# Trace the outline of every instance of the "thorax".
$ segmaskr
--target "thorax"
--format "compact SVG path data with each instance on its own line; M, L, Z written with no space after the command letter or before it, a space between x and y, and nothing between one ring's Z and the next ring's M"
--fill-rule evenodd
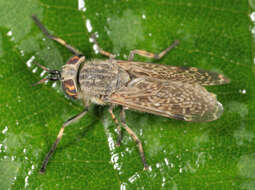
M79 72L78 81L81 92L83 99L89 99L93 102L98 104L102 104L107 103L107 97L117 90L124 86L130 79L129 74L124 70L117 65L115 60L101 60L96 59L90 60L85 62L80 68Z

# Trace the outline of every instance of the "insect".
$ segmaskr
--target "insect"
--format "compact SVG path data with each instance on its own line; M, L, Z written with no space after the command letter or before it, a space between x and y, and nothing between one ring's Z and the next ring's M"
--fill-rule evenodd
M109 112L117 127L118 134L117 145L120 145L122 138L122 127L126 130L138 146L140 156L144 166L144 169L148 169L148 165L146 161L141 141L137 136L128 126L126 122L125 109L131 109L185 121L192 121L203 122L212 121L218 119L223 112L223 106L216 100L216 95L207 91L203 86L218 85L229 83L229 79L218 73L201 70L193 67L184 67L168 66L159 64L133 61L135 54L149 58L160 59L168 52L178 45L180 41L176 41L163 51L158 54L151 53L143 50L131 50L128 60L116 60L114 55L100 48L96 40L96 36L92 35L95 44L97 44L99 51L102 55L109 57L109 59L103 60L98 59L86 60L84 55L80 51L68 44L63 40L55 36L51 35L38 19L36 16L31 16L36 24L48 38L53 40L64 46L74 54L62 67L62 71L56 70L51 70L39 64L36 64L47 72L48 76L35 84L36 85L45 82L46 80L61 81L64 92L70 97L81 100L85 106L82 112L66 121L62 126L55 141L43 162L40 172L44 173L49 160L62 137L65 128L75 121L85 116L91 103L102 105L109 105ZM113 109L117 105L121 106L120 121L114 116Z

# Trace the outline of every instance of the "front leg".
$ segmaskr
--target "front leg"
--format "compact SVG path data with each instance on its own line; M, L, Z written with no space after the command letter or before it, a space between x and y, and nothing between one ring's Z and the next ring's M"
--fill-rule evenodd
M88 112L87 108L85 108L85 110L77 115L71 118L64 123L59 132L55 142L52 146L50 150L46 156L43 162L42 166L40 170L40 173L44 173L46 169L46 167L50 158L53 154L57 146L57 145L61 139L63 135L65 127L66 127L72 123L79 120L80 119Z
M79 50L70 45L62 39L56 36L54 36L48 32L48 31L35 15L33 15L32 18L37 26L38 26L46 37L55 41L62 45L72 52L74 54L80 56L78 55L83 55Z

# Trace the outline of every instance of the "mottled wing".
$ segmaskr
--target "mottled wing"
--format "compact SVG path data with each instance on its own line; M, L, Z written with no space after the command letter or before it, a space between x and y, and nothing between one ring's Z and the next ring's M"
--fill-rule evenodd
M192 84L180 82L172 81L161 81L155 80L151 78L136 78L129 83L127 87L124 87L119 90L111 95L109 101L112 103L122 105L129 108L140 111L177 119L188 121L211 121L216 119L220 117L223 112L223 107L217 100L215 95L209 92L203 87L198 84Z
M139 62L135 62L118 60L117 63L119 66L127 71L133 76L137 78L142 78L147 77L154 78L160 80L164 80L179 81L184 83L188 83L192 84L197 83L203 86L218 85L225 84L230 82L228 78L227 78L222 75L215 72L204 71L194 67L183 67L171 66L153 63Z

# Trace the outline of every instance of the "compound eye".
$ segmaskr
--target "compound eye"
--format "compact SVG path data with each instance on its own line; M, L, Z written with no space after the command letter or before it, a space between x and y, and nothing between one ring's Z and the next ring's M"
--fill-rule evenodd
M77 91L74 81L71 79L67 80L66 80L62 82L62 85L65 93L69 96L75 99L77 98Z
M70 58L66 63L67 64L75 65L77 63L79 63L77 62L81 59L80 58L79 56L74 56Z

